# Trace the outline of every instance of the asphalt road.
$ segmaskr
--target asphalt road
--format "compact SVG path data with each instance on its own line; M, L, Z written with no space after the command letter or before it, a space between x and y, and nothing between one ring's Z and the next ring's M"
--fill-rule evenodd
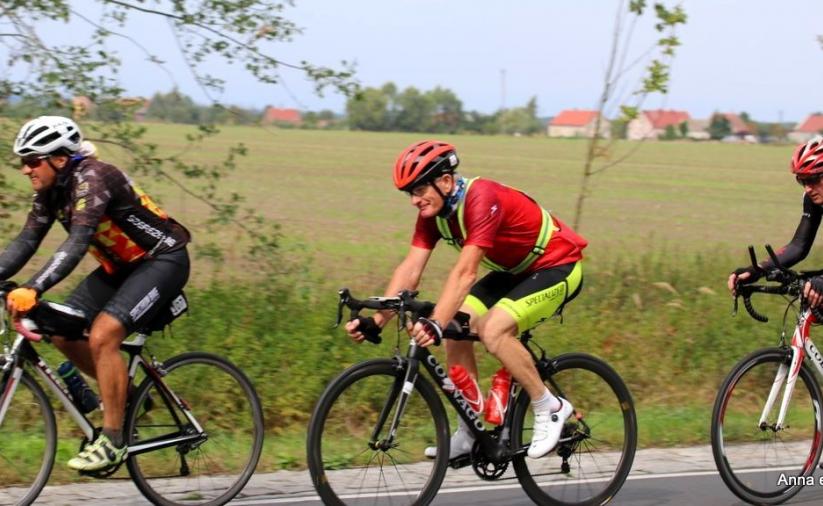
M726 487L716 472L701 471L688 473L675 473L655 475L630 476L625 485L610 504L616 505L649 506L729 506L746 504L736 498ZM442 489L432 504L436 506L468 505L477 506L527 506L533 504L522 490L516 480L507 480L487 484L479 481L476 486L465 486ZM296 498L272 497L261 496L232 502L236 505L253 505L257 506L272 505L283 506L288 505L313 506L323 504L318 498L310 496ZM786 505L818 505L823 503L823 486L818 485L806 487ZM818 473L814 482L819 483L822 474Z
M743 504L726 487L717 473L709 446L685 448L645 449L638 451L629 478L611 503L616 505L727 506ZM533 504L521 488L511 468L501 481L482 482L469 467L457 470L449 469L442 487L433 505L508 506ZM313 506L322 504L316 495L307 471L279 471L274 473L260 473L255 475L236 500L230 503L237 506L278 505ZM82 504L86 506L143 506L148 504L133 484L126 479L94 481L66 485L48 486L37 500L37 505L60 506L68 504ZM799 505L823 504L823 471L818 470L815 476L815 485L808 486L786 504ZM0 486L0 504L7 504L2 490Z

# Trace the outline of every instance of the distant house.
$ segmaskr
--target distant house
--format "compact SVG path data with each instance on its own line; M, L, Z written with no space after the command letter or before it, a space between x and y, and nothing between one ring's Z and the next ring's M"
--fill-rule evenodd
M599 112L591 110L583 110L572 109L568 110L564 110L549 122L547 132L549 137L583 137L590 138L594 136L596 123ZM610 123L606 118L602 118L600 124L599 135L607 138L610 134Z
M793 131L788 134L789 140L799 143L808 141L808 140L817 135L823 134L823 114L819 113L815 113L810 115L802 122L797 125Z
M642 112L634 119L629 122L627 128L627 139L631 140L652 139L656 139L664 135L667 127L671 126L677 130L682 123L687 122L690 118L689 112L673 110L648 110Z
M752 127L745 122L738 114L732 113L717 113L723 116L728 120L731 131L731 135L737 136L742 138L746 136L754 133Z
M148 110L152 100L141 97L123 97L117 100L117 105L127 108L132 111L134 121L139 122L145 121Z
M302 117L300 111L296 109L284 109L268 106L264 111L260 123L269 125L274 124L287 124L296 126L302 124Z
M687 122L687 138L695 140L710 140L710 135L708 129L710 121L706 119L689 119Z
M95 105L89 97L85 96L76 96L72 98L72 114L75 119L79 120L84 118L95 109Z

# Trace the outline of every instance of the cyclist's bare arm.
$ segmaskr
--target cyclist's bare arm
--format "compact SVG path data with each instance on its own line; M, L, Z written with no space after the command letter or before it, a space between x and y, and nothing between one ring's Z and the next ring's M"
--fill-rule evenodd
M477 278L477 273L481 262L485 255L485 249L472 245L466 245L461 251L457 262L451 271L442 289L440 296L430 319L434 320L442 326L451 320L460 308ZM420 346L427 346L434 343L434 340L421 323L416 323L412 331L412 336Z
M410 290L416 289L433 250L412 246L404 259L395 269L392 277L385 291L386 296L396 296L400 291L405 289ZM357 341L362 341L364 338L363 334L357 330L360 321L354 320L349 322L345 325L345 329L350 336ZM379 312L374 315L375 323L381 327L385 327L386 323L393 317L393 312Z

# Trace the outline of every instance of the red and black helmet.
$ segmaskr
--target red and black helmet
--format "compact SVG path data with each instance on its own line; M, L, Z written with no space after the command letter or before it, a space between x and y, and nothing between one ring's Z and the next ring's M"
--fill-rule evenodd
M399 190L409 191L416 186L432 181L441 175L454 172L459 163L454 146L446 142L426 140L413 144L402 151L395 162L394 171L394 184Z
M790 165L791 171L797 176L803 177L803 176L823 173L823 137L818 136L811 139L807 142L798 146L795 150Z

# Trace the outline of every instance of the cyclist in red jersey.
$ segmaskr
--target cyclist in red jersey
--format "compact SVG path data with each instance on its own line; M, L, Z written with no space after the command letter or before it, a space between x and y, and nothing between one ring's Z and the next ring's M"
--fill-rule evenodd
M14 142L14 153L21 157L22 174L29 178L35 193L24 229L0 255L0 280L6 280L18 272L33 255L55 221L59 221L69 235L42 268L18 288L9 293L7 304L13 315L33 310L40 295L70 274L88 250L102 265L80 283L67 299L67 304L83 313L91 326L86 340L75 340L53 335L52 341L80 370L97 380L104 406L103 430L99 437L68 462L69 467L82 471L98 471L120 463L126 458L127 450L122 432L128 370L118 347L128 335L150 323L182 289L188 278L190 266L186 246L190 239L188 231L159 208L120 169L95 159L96 149L84 144L80 129L71 119L57 116L41 116L24 124Z
M823 217L823 137L817 136L795 148L789 167L798 182L804 189L802 215L795 233L791 241L775 253L782 267L791 267L804 259L810 251ZM762 261L759 267L749 266L740 268L731 273L727 281L729 290L734 294L737 283L749 284L759 280L766 269L773 267L771 260ZM813 307L823 304L823 276L817 276L807 282L804 288L804 295Z
M430 346L459 310L470 314L472 327L488 350L503 364L530 396L535 416L534 435L527 455L537 459L552 450L558 441L564 421L574 411L569 402L553 395L543 383L527 351L517 338L520 333L537 325L557 312L578 293L582 285L582 251L588 243L523 192L490 180L464 178L455 171L459 162L453 145L437 141L423 141L410 146L399 155L394 168L394 186L410 195L412 205L418 208L418 216L410 249L406 257L396 268L385 293L389 297L404 289L416 289L434 247L441 238L459 250L459 257L443 286L440 297L430 318L421 318L412 328L412 336L419 346ZM445 340L446 357L449 366L462 365L476 381L477 367L472 342ZM378 334L393 315L379 312L372 317L353 320L345 327L354 340L362 341L367 334ZM450 458L470 452L474 439L462 420L451 441ZM492 271L478 281L478 270L482 264ZM425 451L430 458L435 455L433 447Z

